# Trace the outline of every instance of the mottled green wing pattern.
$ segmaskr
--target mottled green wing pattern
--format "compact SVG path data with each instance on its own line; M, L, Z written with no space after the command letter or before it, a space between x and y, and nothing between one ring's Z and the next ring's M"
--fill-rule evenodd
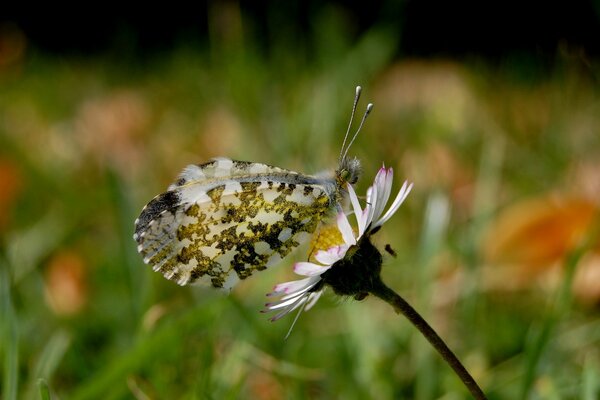
M219 159L206 164L187 167L175 184L170 186L168 191L156 197L145 207L137 220L134 238L138 243L138 250L148 264L167 278L181 284L204 283L219 288L231 289L240 279L245 279L257 270L262 270L280 261L310 236L333 206L333 199L336 189L334 179L317 178L262 164Z

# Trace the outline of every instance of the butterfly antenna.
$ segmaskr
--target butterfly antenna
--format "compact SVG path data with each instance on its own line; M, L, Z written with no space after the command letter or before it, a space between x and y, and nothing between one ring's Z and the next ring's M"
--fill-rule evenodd
M344 152L344 147L348 138L354 117L357 106L362 90L361 86L357 86L355 92L355 96L352 109L351 117L348 126L340 152L340 156L339 161L343 159L342 155Z
M362 117L361 122L356 132L349 143L343 155L340 159L341 160L345 159L349 149L358 135L363 126L366 119L372 110L374 105L370 102L367 106L366 110Z

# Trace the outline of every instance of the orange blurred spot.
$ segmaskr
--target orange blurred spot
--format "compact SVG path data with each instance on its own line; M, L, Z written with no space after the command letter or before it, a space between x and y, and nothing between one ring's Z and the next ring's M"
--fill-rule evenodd
M558 198L549 196L525 201L508 208L500 214L490 229L483 243L484 258L489 265L484 269L487 285L491 288L503 290L515 290L535 285L548 288L555 288L563 278L562 267L565 257L579 246L593 234L593 225L598 217L598 206L585 198ZM586 303L597 303L600 299L600 243L596 243L582 259L577 267L572 289L575 297Z
M418 182L420 188L429 188L433 190L445 189L450 195L452 199L454 214L463 220L470 217L475 187L474 182L476 178L473 170L467 166L452 147L438 140L434 140L423 149L408 149L403 156L402 169L405 175Z
M258 369L254 369L250 371L247 381L249 386L249 391L254 399L267 400L275 400L284 398L283 389L280 382L269 372Z
M598 207L590 201L580 198L564 198L544 197L521 202L507 209L499 215L489 231L484 242L484 253L486 260L492 263L511 264L520 264L535 270L556 262L562 260L565 255L576 248L581 242L589 231L598 211Z
M14 163L6 159L0 159L0 231L4 230L8 224L11 208L22 189L22 178L18 169Z
M140 162L140 147L138 140L148 127L151 115L147 105L142 96L136 90L120 89L111 92L103 96L85 101L79 110L74 123L77 134L77 138L85 152L90 154L101 163L115 166L120 170L128 173L137 168Z
M206 152L206 156L220 156L224 154L231 154L234 148L239 145L242 134L242 130L240 122L232 112L225 107L215 108L212 112L207 113L206 118L200 129L198 136L200 139L200 147Z
M72 251L64 251L58 253L49 261L45 276L45 295L47 302L54 312L61 316L71 316L80 312L87 302L88 291L85 279L86 275L85 266L85 262L80 255Z
M20 63L23 59L25 52L27 41L22 31L15 25L11 23L2 23L0 26L0 68Z
M576 298L582 302L592 305L599 304L600 302L600 254L596 252L593 252L588 254L582 259L577 268L573 283L573 292Z

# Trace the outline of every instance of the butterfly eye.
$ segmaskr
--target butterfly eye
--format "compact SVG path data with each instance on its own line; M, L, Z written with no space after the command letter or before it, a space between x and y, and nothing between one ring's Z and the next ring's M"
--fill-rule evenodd
M347 182L350 177L350 173L349 170L345 169L342 169L340 172L340 177L342 181Z
M338 179L342 182L346 183L355 184L358 180L359 176L355 170L343 168L338 173Z
M347 176L348 174L347 181L351 184L355 184L358 180L358 175L354 173L352 175L350 171L347 171Z

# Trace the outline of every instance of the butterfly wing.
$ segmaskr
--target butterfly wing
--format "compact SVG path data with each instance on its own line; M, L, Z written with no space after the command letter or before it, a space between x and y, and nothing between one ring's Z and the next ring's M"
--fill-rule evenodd
M264 164L218 159L206 164L188 166L168 191L154 198L143 210L136 222L134 238L138 243L138 250L148 264L168 278L182 285L194 283L206 283L215 287L229 289L238 281L246 278L257 270L262 270L278 262L310 236L332 206L332 195L335 185L331 180L307 176Z

